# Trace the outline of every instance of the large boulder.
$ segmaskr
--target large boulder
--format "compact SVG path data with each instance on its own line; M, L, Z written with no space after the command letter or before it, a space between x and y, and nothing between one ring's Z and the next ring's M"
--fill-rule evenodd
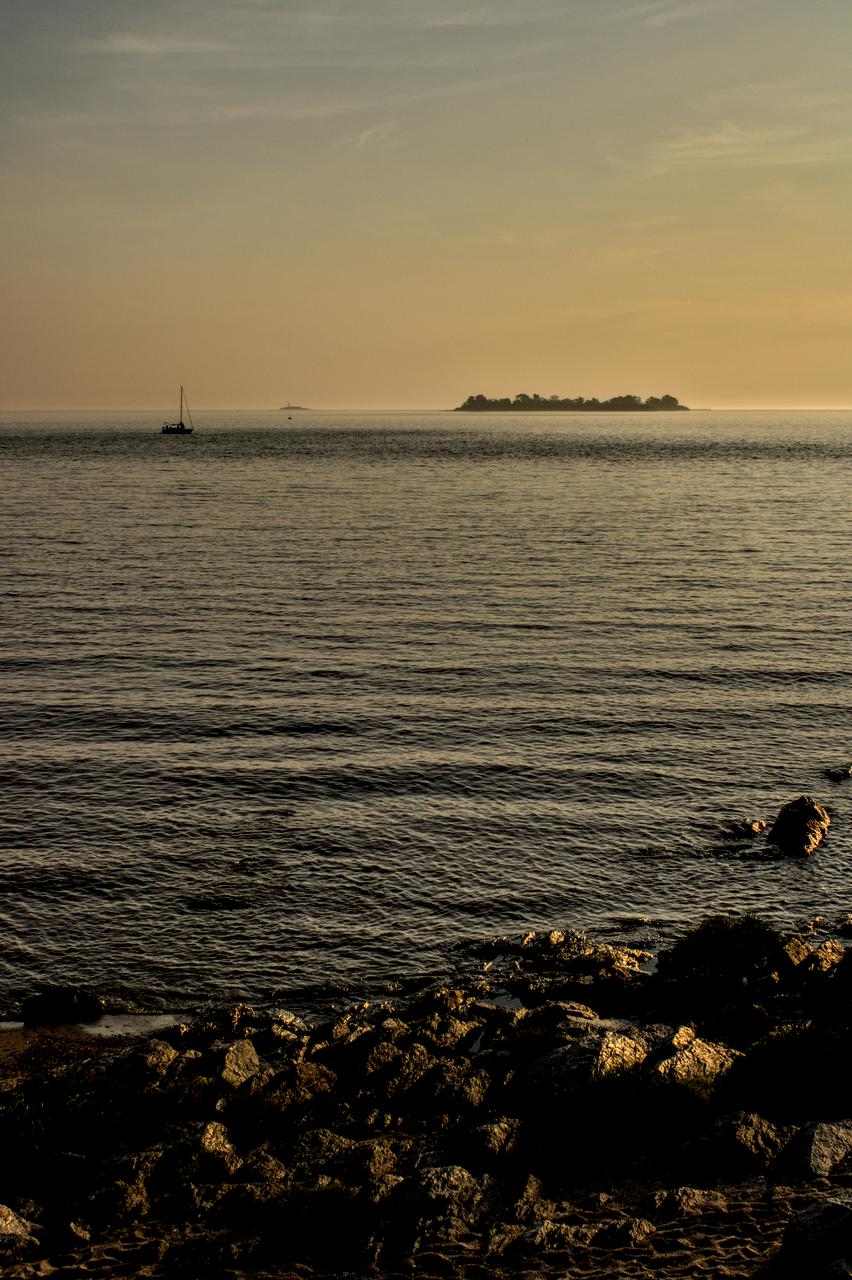
M767 839L785 852L808 856L821 844L828 831L831 820L825 808L810 796L803 795L783 806L768 834Z

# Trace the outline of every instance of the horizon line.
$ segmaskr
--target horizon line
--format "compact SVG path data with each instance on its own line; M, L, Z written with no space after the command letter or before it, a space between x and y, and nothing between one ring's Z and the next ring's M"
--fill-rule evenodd
M169 411L167 407L111 406L71 406L29 406L0 407L0 413L134 413L157 414ZM769 405L751 406L727 405L682 406L692 412L852 412L852 404L836 405ZM444 413L465 412L461 407L402 407L347 406L349 407L297 408L300 413ZM286 412L287 406L274 408L258 407L210 406L193 410L194 413L265 413L274 414ZM587 416L595 410L543 410L529 409L520 412L543 413L554 416L560 413ZM492 411L470 410L471 416L486 417ZM623 412L623 416L631 416L636 413L657 411L641 409ZM600 410L609 414L615 411ZM517 409L505 412L518 413Z

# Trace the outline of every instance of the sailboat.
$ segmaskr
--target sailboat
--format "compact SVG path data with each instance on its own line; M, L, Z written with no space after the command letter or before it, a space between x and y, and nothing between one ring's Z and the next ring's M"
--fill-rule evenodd
M170 423L164 422L161 429L161 434L192 434L193 428L191 414L188 403L185 399L183 384L180 387L180 403L178 421ZM187 415L189 419L189 426L185 425L183 418L184 406L185 402Z

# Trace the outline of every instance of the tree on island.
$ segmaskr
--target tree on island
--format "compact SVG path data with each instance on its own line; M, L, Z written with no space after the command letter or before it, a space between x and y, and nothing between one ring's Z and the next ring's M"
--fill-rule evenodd
M538 394L519 393L514 397L491 399L482 394L472 395L461 405L456 407L456 411L578 411L604 412L615 411L688 411L688 406L683 405L674 396L667 394L660 397L652 396L643 401L639 396L631 394L618 396L602 401L595 398L587 399L581 396L573 399L552 395L546 398Z

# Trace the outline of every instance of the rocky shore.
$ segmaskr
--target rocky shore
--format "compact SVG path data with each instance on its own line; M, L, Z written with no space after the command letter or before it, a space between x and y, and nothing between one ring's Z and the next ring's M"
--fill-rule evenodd
M492 941L479 948L468 979L453 987L430 982L392 1001L336 1009L308 1024L287 1010L236 1005L133 1041L97 1038L65 1026L7 1033L1 1048L0 1274L7 1276L434 1276L825 1277L852 1274L852 957L839 939L783 935L753 916L710 918L658 957L562 931ZM49 998L28 1007L29 1022L52 1022Z

